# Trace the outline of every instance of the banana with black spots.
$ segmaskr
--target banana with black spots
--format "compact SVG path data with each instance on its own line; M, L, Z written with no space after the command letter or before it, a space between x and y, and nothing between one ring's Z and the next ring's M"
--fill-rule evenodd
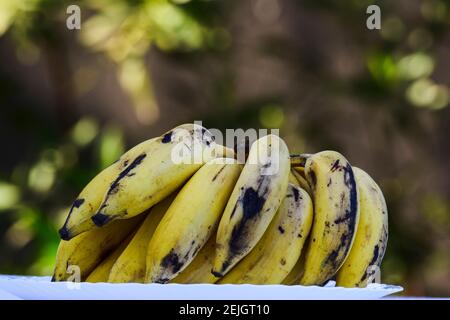
M107 281L111 283L127 283L131 282L140 283L144 283L146 268L146 258L148 245L156 229L165 213L176 195L171 195L151 208L147 210L147 216L128 245L116 260L111 268Z
M92 229L96 227L91 218L99 208L105 194L113 181L129 164L131 160L148 148L148 146L152 144L155 139L150 139L139 144L128 151L117 161L103 170L90 181L81 192L73 203L70 209L65 222L59 232L61 239L65 240L69 240L81 233Z
M216 157L217 148L211 133L202 126L195 124L185 124L171 130L153 141L146 150L137 155L110 185L96 214L91 217L96 226L102 226L112 220L129 218L141 213L160 201L173 192L192 176L204 163Z
M282 282L282 284L287 285L291 285L298 284L304 270L304 253L299 258L296 263L292 269ZM311 190L307 181L303 174L304 174L304 167L298 169L302 169L301 171L294 168L292 168L289 180L291 183L303 189L311 196L312 196ZM308 237L310 232L309 228L308 233L304 234L300 233L306 243L307 243Z
M348 255L355 237L359 219L360 211L359 194L353 170L349 162L340 153L333 151L324 151L308 156L305 163L305 175L313 192L314 217L312 230L306 252L304 272L300 280L301 285L321 285L334 276L344 262Z
M250 252L261 238L269 225L280 205L286 193L290 169L290 162L289 151L284 141L277 136L270 134L255 141L250 148L248 159L234 188L219 224L216 241L216 252L213 273L216 277L222 277L246 255Z
M285 279L296 263L300 256L306 238L311 227L313 215L313 208L312 201L308 193L304 190L293 184L289 184L286 195L281 204L275 216L261 239L248 255L247 255L219 281L219 284L280 284Z
M102 260L113 250L118 247L121 242L130 234L145 217L144 215L129 219L121 221L116 221L102 228L95 228L79 235L68 241L61 240L57 252L55 269L52 281L64 281L71 277L71 274L67 272L69 266L77 267L80 273L79 274L82 282Z
M242 165L238 165L235 159L218 158L210 161L194 174L190 180L185 184L170 206L157 228L148 246L147 253L147 260L146 282L166 283L178 275L193 259L206 242L216 228L226 204L242 169Z
M380 188L377 184L366 172L359 168L353 167L354 172L360 195L361 210L359 223L353 245L347 258L337 274L337 285L345 287L366 287L369 276L374 272L378 272L387 246L388 236L388 215L386 203L382 192ZM376 270L370 268L372 268L379 268Z
M179 273L176 277L171 280L170 283L187 284L211 284L215 283L218 279L210 272L213 266L215 254L216 242L215 232L214 232L203 247L185 269Z

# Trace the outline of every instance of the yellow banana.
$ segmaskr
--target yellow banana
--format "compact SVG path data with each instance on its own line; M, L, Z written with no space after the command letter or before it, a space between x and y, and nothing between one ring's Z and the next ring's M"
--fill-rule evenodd
M282 282L285 285L289 285L298 284L299 281L303 273L304 267L304 254L302 254L297 261L293 268ZM298 168L292 168L289 178L289 182L307 191L310 196L312 196L312 194L308 184L305 178L296 170ZM310 228L307 233L300 233L305 242L307 242L310 230Z
M111 269L108 279L108 282L117 283L123 283L134 282L143 283L145 277L147 248L150 240L162 218L175 197L173 196L168 197L148 210L148 215L134 236L129 244L115 262Z
M354 172L360 195L360 202L361 206L360 218L358 227L353 245L347 258L337 274L337 285L347 287L366 287L369 274L377 270L371 270L371 268L379 268L381 264L387 245L388 235L388 216L386 204L382 191L373 179L365 172L359 168L353 167Z
M213 265L215 253L215 249L216 241L215 233L213 233L203 247L187 267L174 278L169 283L189 284L214 283L218 280L211 272Z
M112 267L116 261L118 257L122 254L123 250L125 249L135 233L131 233L125 240L94 269L84 281L94 283L103 282L107 282Z
M267 135L255 141L251 147L247 161L229 199L218 228L216 252L213 273L216 277L222 277L256 245L269 225L286 193L290 168L289 150L283 140L274 135Z
M165 283L172 279L185 268L203 246L218 224L221 215L241 171L241 166L233 159L218 158L208 162L187 182L176 197L158 226L149 244L147 254L147 263L146 282L152 282Z
M65 240L69 240L79 234L96 227L91 218L98 209L102 201L105 194L117 175L127 167L130 161L148 147L156 139L150 139L139 144L127 152L116 162L103 170L89 182L85 188L81 192L73 203L70 209L65 222L59 232L61 239Z
M196 171L206 162L215 157L215 153L217 149L210 132L198 124L187 124L175 128L156 139L147 149L133 159L130 163L117 177L112 183L107 191L99 209L92 219L97 226L101 226L115 219L126 219L139 214L154 205L174 191L180 186Z
M211 272L213 265L214 260L216 243L216 238L214 233L188 266L176 277L170 281L170 283L189 284L211 283L215 283L218 279ZM292 183L298 184L298 182L293 175L289 175L289 181ZM308 235L300 233L305 239Z
M102 260L102 259L122 242L142 220L145 216L144 215L128 220L115 222L102 228L95 228L85 232L75 237L69 241L62 240L59 245L57 252L55 269L52 281L64 281L71 277L71 274L67 272L70 266L74 266L74 273L78 269L81 280L84 280L91 272Z
M261 239L249 254L245 257L218 282L224 284L228 283L233 284L279 284L285 279L296 263L300 256L306 237L308 234L311 226L313 213L313 208L311 199L307 192L293 184L289 184L285 198L284 198L278 211Z
M300 281L301 285L321 285L335 275L345 260L351 248L358 224L360 207L359 202L359 195L351 164L340 154L333 151L323 151L310 156L306 159L305 168L305 174L312 189L314 202L314 221L305 258L305 269Z

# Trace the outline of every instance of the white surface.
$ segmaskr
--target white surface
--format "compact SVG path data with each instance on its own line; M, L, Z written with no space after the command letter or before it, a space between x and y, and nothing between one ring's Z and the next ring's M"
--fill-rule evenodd
M0 299L2 292L6 292L12 297L23 299L43 300L52 299L63 300L67 299L72 300L82 299L93 300L119 299L132 300L235 300L289 300L312 299L378 299L402 291L403 287L379 284L372 284L365 288L347 288L335 287L333 282L328 283L325 287L311 286L307 287L301 286L267 285L216 285L204 284L196 285L160 284L139 284L77 283L64 282L52 283L48 277L0 276Z
M23 300L18 297L12 294L1 289L0 290L0 300Z

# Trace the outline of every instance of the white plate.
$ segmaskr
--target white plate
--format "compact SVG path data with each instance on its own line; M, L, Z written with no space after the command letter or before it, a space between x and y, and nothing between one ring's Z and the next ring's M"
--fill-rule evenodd
M120 284L98 283L79 283L65 282L51 283L49 277L0 276L0 290L20 299L45 300L49 299L66 300L77 300L81 299L94 300L180 300L290 300L333 299L378 299L402 291L403 287L380 284L372 284L365 288L350 288L334 287L335 283L331 281L324 287L313 286L257 285L222 285L200 284L183 285L175 284Z

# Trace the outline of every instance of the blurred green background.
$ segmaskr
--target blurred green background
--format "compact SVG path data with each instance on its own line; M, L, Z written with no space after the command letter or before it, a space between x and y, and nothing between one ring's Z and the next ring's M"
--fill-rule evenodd
M0 131L2 155L0 159L0 274L49 275L52 271L58 240L57 230L62 224L70 204L85 184L100 170L112 162L129 147L184 122L203 120L204 126L218 128L279 128L293 153L333 149L341 152L354 164L367 170L380 184L386 195L390 217L390 239L382 270L382 282L403 285L407 295L450 296L450 148L447 140L450 132L450 2L442 0L350 1L316 0L177 0L116 0L59 1L55 0L0 0ZM71 31L66 28L66 8L71 3L81 7L82 29ZM366 7L378 3L382 13L382 30L366 29Z

